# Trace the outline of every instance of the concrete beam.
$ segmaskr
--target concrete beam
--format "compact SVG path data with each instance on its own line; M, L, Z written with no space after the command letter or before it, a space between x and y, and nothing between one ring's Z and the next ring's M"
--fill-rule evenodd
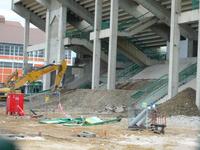
M129 36L127 37L132 36L136 34L139 33L144 30L150 27L158 22L158 19L155 17L147 17L143 19L139 22L135 24L131 27L126 30L126 31L118 33L118 36Z
M36 0L36 1L45 7L48 8L50 7L50 1L46 0Z
M142 52L140 50L127 40L122 37L118 37L118 45L119 49L123 50L124 54L127 54L125 55L129 57L128 58L139 65L143 67L146 66L148 66L160 63L162 63L156 60L152 60L149 58Z
M134 25L125 31L121 32L118 32L118 36L123 37L129 37L134 35L148 28L154 24L157 23L158 19L155 17L148 17L144 19L143 19L139 22ZM99 33L99 38L101 39L109 37L111 33L110 29L102 29L104 30L100 30ZM90 35L90 40L93 40L94 38L94 32L91 32Z
M87 21L89 24L94 25L94 16L83 7L79 5L76 1L72 0L56 0L59 2L63 5L68 8L73 12L79 16L83 19Z
M159 18L161 22L163 22L169 26L171 25L170 22L171 22L170 17L170 11L169 11L157 1L153 0L135 0L137 3L141 5L147 9L157 17ZM196 40L197 38L197 32L189 26L185 24L183 25L182 25L180 29L181 31L181 35L185 36L183 37L188 37L188 38Z
M152 26L151 25L151 30L155 33L161 37L166 41L169 41L170 37L170 29L167 25L163 24L157 24Z
M98 36L97 34L98 38L102 39L105 38L110 37L111 32L110 27L109 29L105 29L101 30L98 31ZM90 40L94 40L95 38L95 32L91 32L90 35Z
M180 27L178 23L178 19L179 15L181 12L181 0L173 0L171 6L171 25L170 40L170 44L169 61L169 73L168 90L168 97L169 99L175 96L178 92L178 88L179 78L178 79L179 71L178 73L179 67L179 61L180 39Z
M142 17L153 17L154 15L145 8L143 6L139 5L133 1L129 0L121 0L119 1L120 7L121 8L125 10L123 11L125 11L131 15L137 18L143 16L141 15L146 14ZM160 36L161 37L166 40L169 40L169 30L165 30L164 28L160 28L156 29L157 25L153 25L149 27L151 28L150 29Z
M183 12L179 15L179 21L178 19L179 24L189 23L193 22L198 21L199 15L199 10L197 9L195 10L194 10Z
M30 11L19 3L13 3L12 6L12 10L24 18L30 17L30 22L36 26L43 31L45 31L45 21L32 12Z
M135 2L131 0L119 0L119 7L121 8L128 13L133 16L137 18L142 16L141 15L145 14L145 17L151 17L153 16L152 13L151 13L145 8L140 5L139 5Z

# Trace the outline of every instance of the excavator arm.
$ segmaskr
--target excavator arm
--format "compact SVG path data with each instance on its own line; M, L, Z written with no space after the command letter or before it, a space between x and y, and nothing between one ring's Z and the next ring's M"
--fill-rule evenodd
M17 80L16 81L13 85L13 87L11 87L13 90L18 89L27 83L31 83L38 80L39 79L44 75L52 72L57 70L57 74L55 80L54 88L58 88L60 84L65 72L67 68L67 62L65 59L61 61L61 64L51 64L30 72L24 76L20 78Z
M14 83L12 82L14 82L19 79L17 78L19 77L18 74L17 68L10 76L9 75L5 84L6 87L12 86L10 85Z

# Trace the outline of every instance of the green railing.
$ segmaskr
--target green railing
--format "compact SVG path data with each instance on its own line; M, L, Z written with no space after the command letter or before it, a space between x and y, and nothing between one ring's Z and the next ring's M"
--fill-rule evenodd
M70 30L72 31L67 31L65 35L65 37L72 38L88 39L89 41L90 33L91 32L84 32L80 30Z
M199 0L192 0L192 9L198 9L199 7Z
M122 31L132 26L137 23L142 19L143 19L149 15L150 13L151 12L146 12L148 13L143 14L140 16L136 18L137 17L133 17L120 21L118 24L118 30L121 31ZM106 20L102 22L101 29L106 29L110 27L110 21L108 20Z
M167 95L168 89L168 77L169 76L165 75L160 78L160 79L153 81L141 88L134 92L129 101L128 106L128 117L129 123L130 123L132 119L133 119L145 109L146 109L147 106L155 104L158 100ZM179 86L184 85L182 84L186 83L196 77L197 65L195 64L193 64L191 65L179 73Z
M137 74L141 71L143 70L143 68L136 64L132 64L128 66L124 69L122 70L117 70L116 73L116 80L117 82L123 80L127 80ZM101 75L100 79L104 84L107 83L107 74L102 74L104 75Z

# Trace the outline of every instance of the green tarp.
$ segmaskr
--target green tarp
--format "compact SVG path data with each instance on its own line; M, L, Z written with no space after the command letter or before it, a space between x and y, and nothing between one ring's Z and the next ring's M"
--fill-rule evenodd
M121 121L121 118L114 118L106 120L103 120L97 117L91 117L89 118L60 118L48 119L40 120L39 123L46 124L62 124L62 125L71 127L78 126L89 126L100 125L119 122Z

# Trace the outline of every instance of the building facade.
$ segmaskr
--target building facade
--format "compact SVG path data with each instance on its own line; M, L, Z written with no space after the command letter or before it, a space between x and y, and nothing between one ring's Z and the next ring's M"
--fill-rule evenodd
M11 75L17 68L20 77L21 75L22 77L23 69L23 53L24 33L24 28L19 22L11 21L6 21L4 16L0 16L0 34L4 36L0 36L0 83L5 83L9 75ZM44 51L42 48L41 50L37 50L29 51L28 54L28 59L29 69L34 68L42 67L44 64ZM43 43L44 43L45 39L45 35L44 32L38 29L34 28L30 28L29 46L38 44ZM65 53L65 57L68 61L68 65L72 65L73 63L73 59L71 58L75 55L70 50L66 50Z

